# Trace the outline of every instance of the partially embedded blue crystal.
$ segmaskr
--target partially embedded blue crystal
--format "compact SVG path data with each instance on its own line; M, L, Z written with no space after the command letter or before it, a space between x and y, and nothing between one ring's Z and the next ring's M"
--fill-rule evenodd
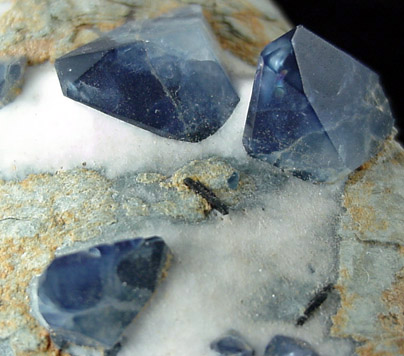
M1 108L9 103L14 100L21 90L25 70L27 61L25 57L4 57L0 59L0 108Z
M243 144L249 155L269 162L304 179L310 179L316 181L334 181L350 173L372 157L380 150L382 142L392 133L393 120L389 105L381 87L378 76L369 69L348 55L301 26L294 29L266 46L262 52L255 78L243 139Z
M54 342L61 347L71 344L112 349L119 340L124 330L142 309L151 297L160 281L165 274L171 256L169 250L163 240L158 237L152 237L147 239L139 238L95 246L87 250L62 256L54 259L41 276L38 283L38 310L48 325Z
M240 100L218 58L219 49L199 6L191 6L157 19L129 23L82 47L56 60L55 65L64 95L132 124L162 136L179 140L195 142L202 140L216 132L226 121Z
M264 356L319 356L319 354L306 342L300 339L294 338L289 337L281 335L277 335L272 338L270 342L267 346L265 351Z
M247 342L236 332L233 330L226 335L218 339L211 343L211 349L219 353L220 356L254 356L255 352Z

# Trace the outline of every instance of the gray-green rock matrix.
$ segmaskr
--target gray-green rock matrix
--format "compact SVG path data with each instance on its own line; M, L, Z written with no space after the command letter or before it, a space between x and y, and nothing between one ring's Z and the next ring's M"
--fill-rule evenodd
M252 160L243 164L215 157L194 161L170 173L146 172L126 175L110 180L98 172L82 169L46 174L31 175L22 181L0 181L0 196L1 282L2 298L0 310L1 339L8 339L16 355L47 355L58 352L48 335L31 316L27 295L32 278L43 270L56 253L70 252L97 243L121 239L129 234L147 234L151 231L168 235L168 240L179 263L174 269L171 285L166 288L172 292L181 294L181 283L188 278L186 274L198 277L210 289L210 283L225 294L227 308L238 308L239 317L252 325L264 325L270 322L288 322L292 325L302 313L318 287L336 280L337 246L335 233L339 209L338 198L342 185L316 186L284 175L268 164ZM207 186L222 201L229 206L230 214L225 217L213 211L207 202L183 183L184 177L191 177ZM289 205L292 201L308 214L300 221L293 221L297 226L289 226L293 234L285 240L282 235L282 223L276 227L290 209ZM335 302L324 306L323 310L335 310ZM239 271L230 278L224 269ZM220 310L223 300L219 299L214 307ZM296 263L303 270L298 273L292 267ZM295 233L300 237L299 246L295 246ZM274 251L289 246L281 255ZM273 231L273 236L266 242L268 231ZM229 178L239 176L237 185ZM330 341L326 336L322 342L327 346ZM203 252L205 246L212 246L209 251ZM78 349L75 355L81 355L83 351ZM325 208L330 200L336 202ZM256 228L253 234L246 233Z
M234 267L240 272L232 279L217 277L217 283L232 295L242 296L238 311L240 319L258 325L281 322L293 325L320 287L337 281L336 289L341 296L341 304L333 291L314 317L315 321L331 326L330 317L339 309L333 319L332 336L343 338L352 338L358 342L357 354L372 355L382 351L387 355L400 353L403 337L402 301L404 261L400 223L388 213L399 218L403 212L401 181L404 177L404 152L398 144L389 140L380 155L353 174L345 185L342 204L344 209L340 219L339 199L342 185L315 185L285 176L269 165L252 160L244 164L215 157L192 162L171 172L146 172L129 174L112 179L105 178L101 173L84 169L32 175L21 181L0 181L1 296L0 311L1 349L4 355L51 355L58 352L45 332L31 316L27 293L33 277L41 272L57 253L75 250L100 242L116 240L133 233L163 232L168 228L176 232L182 231L185 236L173 244L174 254L179 256L180 265L189 267L196 262L199 269L207 268L205 275L213 275L225 255L234 258ZM225 218L213 211L207 202L182 183L187 176L199 181L213 191L231 210ZM290 204L298 204L300 210L307 210L306 222L293 217L289 223L287 217ZM276 233L285 227L301 235L298 239L277 241ZM334 200L335 207L326 213L319 199ZM203 246L210 241L216 243L208 258L203 252ZM243 227L254 234L242 234L244 242L238 239L237 232ZM265 244L266 231L271 231L269 245ZM187 273L176 266L173 274ZM221 231L230 230L230 237L224 238ZM200 267L210 259L215 262L210 266ZM270 251L283 251L281 257ZM310 237L312 229L320 235ZM234 308L234 301L229 297L228 303ZM347 347L342 355L350 355ZM78 348L74 354L84 354ZM285 245L279 250L277 244Z
M404 203L404 191L402 183L404 179L404 152L398 143L390 140L385 143L384 151L358 171L352 175L346 185L344 195L344 206L346 210L342 217L338 233L341 238L340 249L339 278L337 288L341 295L341 306L333 320L332 335L340 337L351 337L362 344L356 351L358 355L393 355L404 354L404 304L402 296L404 291L404 236L403 229Z
M95 243L121 239L125 235L157 233L168 231L181 232L182 236L171 242L175 256L179 256L179 264L173 268L173 283L166 288L175 294L178 275L199 273L191 268L194 263L203 271L202 281L223 268L232 268L221 262L231 258L238 273L231 278L226 274L215 276L216 288L228 291L225 299L229 309L237 307L237 316L246 323L259 326L282 322L293 326L317 290L329 283L336 283L336 288L308 323L310 328L318 322L330 327L333 313L331 336L356 340L358 355L376 355L378 351L393 355L402 352L404 306L402 302L404 261L400 223L388 213L400 218L403 211L401 182L404 174L404 150L390 139L381 154L352 175L345 185L316 185L286 176L264 162L252 160L242 164L216 157L195 161L170 172L139 172L107 180L100 172L83 169L28 176L24 181L0 181L1 297L0 310L1 350L6 355L13 348L11 355L56 355L57 351L45 330L40 327L31 315L27 294L32 278L43 270L56 253L76 250ZM212 190L219 199L229 206L230 214L224 217L212 210L208 203L183 183L186 176L199 181ZM170 297L165 290L165 302L157 296L156 306L151 305L151 314L170 303ZM327 351L335 340L326 335L315 347ZM280 231L286 227L299 237L288 241ZM288 210L297 209L306 213L303 219L295 216L288 218ZM214 241L216 247L204 253L203 246ZM346 344L339 355L351 355L351 349ZM235 305L231 295L240 296L240 304ZM333 201L331 210L321 205ZM339 203L343 187L342 212ZM266 244L265 237L269 230L271 234ZM72 354L82 355L83 349ZM211 259L213 265L203 265ZM242 228L254 234L243 233ZM185 265L190 271L181 270Z

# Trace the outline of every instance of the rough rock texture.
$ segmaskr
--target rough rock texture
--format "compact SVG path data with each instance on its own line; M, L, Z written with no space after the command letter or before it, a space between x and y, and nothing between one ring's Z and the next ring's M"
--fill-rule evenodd
M346 185L344 199L345 213L342 218L339 233L341 237L339 277L337 288L341 296L341 307L333 318L332 335L340 337L351 337L363 343L356 351L360 355L396 355L404 353L404 320L403 316L404 306L402 297L403 287L404 256L402 218L404 208L402 183L404 179L404 149L397 143L390 139L380 154L352 175Z
M40 273L53 257L56 249L61 246L67 246L77 241L88 240L98 235L100 226L115 223L117 203L112 199L111 183L95 172L84 170L76 170L68 172L60 172L53 175L45 174L33 175L20 182L10 182L0 181L0 308L0 339L10 338L10 342L17 354L23 352L27 355L36 355L46 351L47 355L51 354L52 345L47 333L32 317L29 311L30 307L27 298L27 289L33 276Z
M112 0L93 0L89 1L71 0L66 1L52 0L16 0L11 9L0 18L0 55L27 56L30 63L40 63L49 59L53 60L61 55L95 39L104 31L110 30L124 23L128 19L152 18L178 7L193 3L199 3L204 9L206 17L211 24L223 47L232 51L235 55L248 62L254 64L259 53L265 44L287 31L290 27L289 23L285 20L276 8L263 1L234 0L230 2L210 0L206 1L196 0L173 0L162 2L158 0L149 1L137 0L116 1Z
M365 165L358 172L351 176L345 189L345 206L348 210L348 214L344 216L342 222L346 230L352 237L356 237L362 241L404 245L404 233L402 229L404 225L404 185L402 184L404 177L403 167L404 165L404 155L403 150L397 142L389 141L385 146L383 152L377 157Z
M227 180L235 172L239 173L239 170L221 158L208 158L210 159L193 161L174 172L172 176L166 177L157 173L140 173L134 176L128 175L117 178L114 182L114 188L122 193L115 198L122 203L123 214L129 218L137 215L141 216L162 217L167 216L173 219L194 222L203 220L212 209L206 200L188 188L183 182L185 178L190 177L202 183L214 192L217 197L225 204L232 207L240 202L250 193L256 189L254 180L244 172L240 173L241 177L237 189L230 188Z
M195 222L205 219L211 208L205 200L187 187L183 182L185 177L193 177L206 185L224 202L231 207L238 204L256 189L254 182L246 173L240 171L219 157L205 160L194 161L176 171L169 177L156 173L140 173L109 180L99 173L84 169L58 172L52 175L48 174L31 175L21 182L7 181L0 181L0 339L8 339L16 354L39 355L43 352L49 355L54 347L47 332L33 319L29 312L30 307L27 299L28 287L33 277L41 273L46 265L51 261L57 248L68 248L78 242L93 239L104 229L109 233L118 234L123 231L135 231L137 224L147 219L164 217L175 220ZM228 180L235 172L241 176L236 190L229 187Z

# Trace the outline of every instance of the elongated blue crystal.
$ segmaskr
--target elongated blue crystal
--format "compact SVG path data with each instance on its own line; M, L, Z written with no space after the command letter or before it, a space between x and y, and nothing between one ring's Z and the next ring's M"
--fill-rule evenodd
M312 348L310 344L300 339L290 337L282 335L277 335L272 338L270 342L267 346L265 351L264 356L319 356L319 354Z
M245 341L243 337L233 330L231 330L228 334L218 339L211 343L211 349L217 352L221 356L254 356L255 352L251 346Z
M99 245L86 250L56 258L47 268L40 278L38 285L38 309L48 325L54 342L61 347L71 344L112 349L119 340L124 330L132 321L149 300L163 276L168 265L170 253L162 238L153 237L147 239L139 238L121 241L111 244Z
M166 16L156 19L129 23L82 47L56 60L55 65L64 95L127 122L162 136L179 140L195 142L202 140L216 132L228 119L239 100L226 72L219 60L219 48L204 18L200 6L185 8Z
M265 47L261 54L255 78L243 139L244 147L251 156L267 161L302 178L317 181L334 181L346 175L368 160L378 152L384 139L392 133L393 120L389 105L381 87L378 76L369 69L348 55L301 26L299 26Z

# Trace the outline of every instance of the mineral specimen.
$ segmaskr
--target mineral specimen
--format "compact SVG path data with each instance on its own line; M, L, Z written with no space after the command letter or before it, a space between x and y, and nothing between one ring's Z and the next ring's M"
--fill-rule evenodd
M275 335L267 346L265 352L264 356L319 356L311 347L308 343L302 340L281 335Z
M5 58L0 58L0 108L1 108L9 103L14 100L16 96L20 93L23 80L23 77L26 65L26 59L23 57L7 57Z
M200 7L196 6L179 10L169 15L153 20L130 23L109 33L104 37L86 45L58 59L55 64L64 95L125 121L165 137L181 140L195 142L202 140L216 132L228 118L240 100L218 58L219 49L205 21Z
M304 179L311 179L315 181L334 181L354 170L378 152L384 139L392 133L393 120L388 102L383 92L377 75L369 69L345 53L331 45L302 26L299 26L266 46L262 52L256 74L243 140L244 147L251 156L267 161Z
M226 335L218 339L211 343L211 349L218 352L222 356L251 356L255 355L255 351L251 347L238 333L232 330Z
M71 344L112 349L119 340L122 333L149 300L164 275L170 259L170 252L162 239L158 237L152 237L147 239L139 238L117 242L113 244L98 245L87 250L59 257L52 262L41 276L38 283L38 309L48 325L54 342L61 347Z

